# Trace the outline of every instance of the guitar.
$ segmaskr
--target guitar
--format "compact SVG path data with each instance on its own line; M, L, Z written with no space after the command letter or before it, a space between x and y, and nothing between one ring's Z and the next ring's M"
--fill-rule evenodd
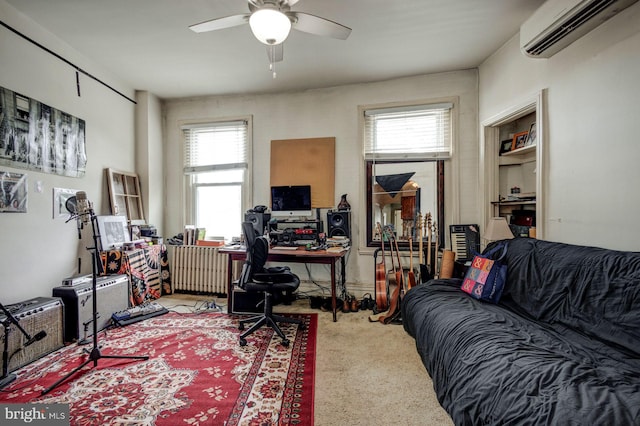
M434 220L433 227L433 232L435 240L434 260L435 264L434 266L433 273L434 278L439 278L439 269L438 265L439 253L439 247L438 228L437 224Z
M376 312L383 312L388 309L389 290L388 286L384 247L385 243L380 223L376 223L376 229L379 236L380 234L381 244L381 262L376 264L375 300L376 304Z
M422 283L426 282L425 278L427 277L428 273L425 263L423 262L424 258L423 239L423 222L421 213L418 213L417 222L417 235L419 239L419 258L418 282Z
M410 263L409 268L407 275L407 291L416 286L416 279L413 268L413 256L412 241L413 241L411 236L409 236L410 259Z
M432 238L432 234L431 229L432 225L431 220L431 213L427 213L425 216L425 221L424 230L427 237L427 255L425 271L424 275L421 275L421 282L425 283L426 282L434 278L434 270L431 263L432 255L431 257Z
M392 294L389 308L386 314L379 317L377 320L384 324L388 324L397 318L400 314L400 306L402 294L404 290L404 275L400 261L397 243L392 229L389 226L385 227L387 231L390 244L392 264L395 271L396 285ZM394 243L398 262L398 267L396 268L393 262L393 257Z

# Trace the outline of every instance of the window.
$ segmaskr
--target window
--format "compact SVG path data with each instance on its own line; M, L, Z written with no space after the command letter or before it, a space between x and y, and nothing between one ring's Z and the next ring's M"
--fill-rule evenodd
M409 237L415 239L426 234L425 223L419 220L430 213L432 220L439 225L444 216L444 161L452 156L452 113L453 103L444 103L378 108L373 107L362 109L364 126L364 150L367 191L367 246L376 246L380 244L375 231L378 222L384 225L393 225L400 243L408 244ZM438 232L440 245L444 242L444 232Z
M145 224L144 212L142 206L142 200L138 174L116 171L108 167L106 168L110 198L111 210L112 215L121 215L127 217L131 225Z
M228 240L235 236L240 236L243 213L247 198L250 194L249 181L249 150L250 120L245 120L212 123L204 125L191 125L182 127L185 139L184 150L184 172L187 189L187 206L186 219L192 224L206 229L207 236L221 236Z

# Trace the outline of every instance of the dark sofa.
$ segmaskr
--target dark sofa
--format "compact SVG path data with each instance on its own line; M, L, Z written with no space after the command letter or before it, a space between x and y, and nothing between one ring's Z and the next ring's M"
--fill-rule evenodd
M438 400L457 425L640 425L640 254L521 238L510 240L506 260L509 276L498 305L475 300L460 290L461 279L433 280L409 290L402 301L403 328L415 339L418 352L433 381Z

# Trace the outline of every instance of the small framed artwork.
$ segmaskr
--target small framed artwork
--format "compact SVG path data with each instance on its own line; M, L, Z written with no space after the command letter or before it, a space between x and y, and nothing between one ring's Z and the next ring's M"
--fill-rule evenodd
M512 145L512 139L508 139L508 140L501 141L500 146L499 155L501 155L507 152L511 151Z
M0 171L0 213L27 213L27 174Z
M534 145L536 144L536 138L537 134L536 129L536 122L532 123L529 130L527 139L525 145L525 146Z
M76 190L61 188L53 188L53 219L67 219L70 217L70 213L66 207L67 200L75 195L77 191Z
M512 150L518 149L524 147L527 139L528 131L524 131L522 132L517 133L513 136L512 143Z
M127 219L125 216L110 215L106 216L97 216L97 220L100 237L101 248L103 251L122 248L123 245L131 241L128 228Z

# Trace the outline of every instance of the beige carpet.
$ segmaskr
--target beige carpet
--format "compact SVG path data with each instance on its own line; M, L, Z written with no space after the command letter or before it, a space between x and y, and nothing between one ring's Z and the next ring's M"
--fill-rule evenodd
M451 419L437 402L430 378L421 362L415 347L415 342L404 330L401 325L386 325L368 322L368 316L372 311L361 311L354 313L338 313L338 321L333 323L331 313L310 308L307 300L299 300L290 306L278 305L273 309L279 312L309 312L318 313L318 325L315 398L315 424L319 426L344 424L353 425L411 425L430 426L453 425ZM179 295L163 296L159 301L168 308L182 312L190 312L205 307L204 301L213 301L212 297ZM226 310L226 299L214 299L219 304Z

